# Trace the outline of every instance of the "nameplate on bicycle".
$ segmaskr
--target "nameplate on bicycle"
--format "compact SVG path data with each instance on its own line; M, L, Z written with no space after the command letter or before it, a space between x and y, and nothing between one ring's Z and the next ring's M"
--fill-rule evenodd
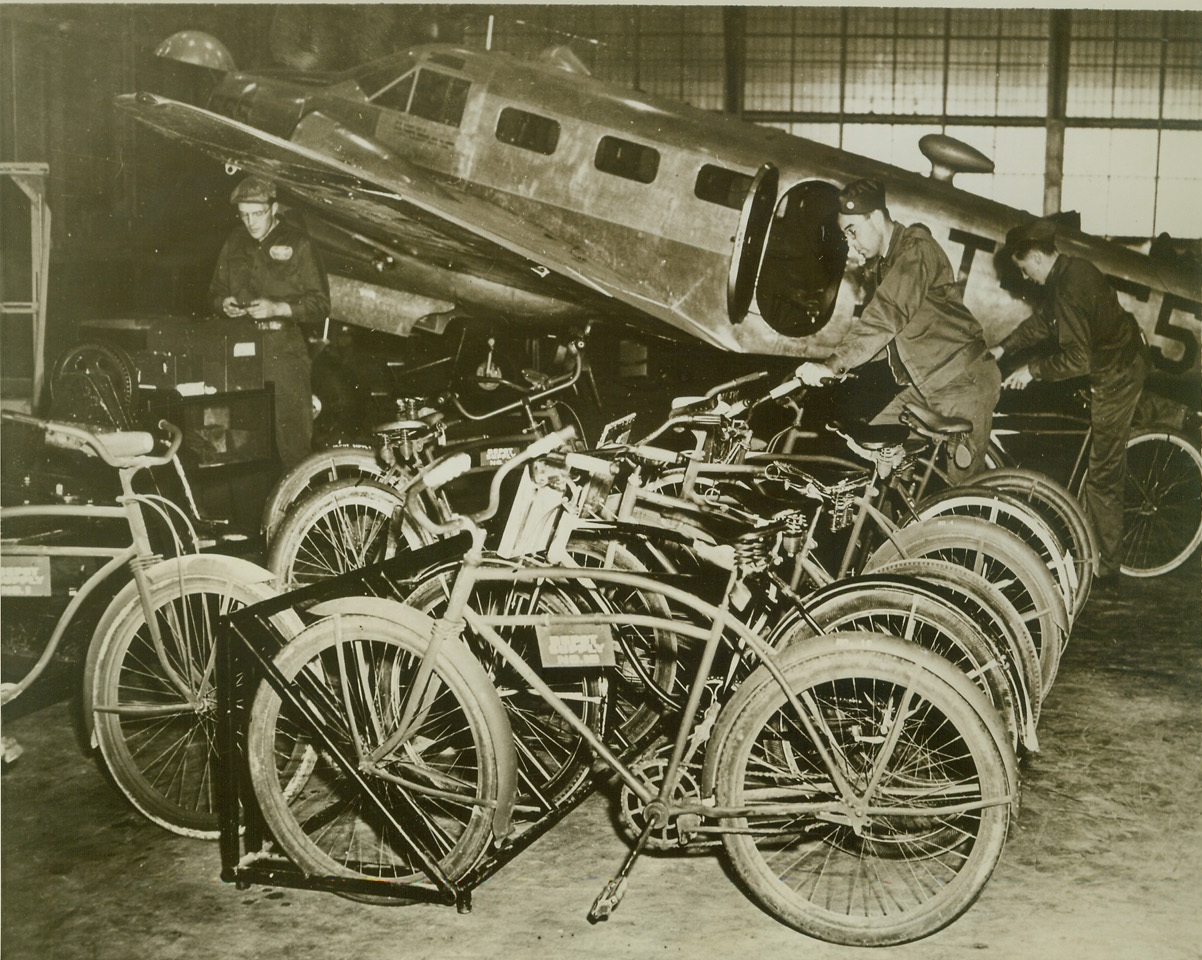
M0 597L45 597L51 595L51 570L49 557L33 556L0 556Z
M541 663L544 668L572 668L616 666L611 626L607 624L573 624L555 625L537 624L535 628L540 650Z
M618 445L626 443L629 438L636 414L628 414L605 425L597 442L597 447L601 448L610 445Z

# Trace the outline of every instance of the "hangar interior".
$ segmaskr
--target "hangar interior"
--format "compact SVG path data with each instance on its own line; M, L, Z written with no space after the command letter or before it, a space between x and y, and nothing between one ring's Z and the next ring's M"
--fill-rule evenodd
M0 8L0 369L3 409L130 429L165 418L184 427L183 470L157 477L154 490L205 517L207 549L267 563L259 517L282 470L271 439L272 396L261 369L231 349L241 327L203 318L213 265L232 228L229 170L196 150L158 135L115 110L114 97L142 90L200 103L216 81L208 72L154 55L177 30L201 31L221 41L239 70L331 74L430 41L533 59L551 47L565 49L596 78L926 175L931 165L918 143L931 133L955 138L992 160L990 172L960 173L955 185L1003 206L1045 215L1144 256L1149 276L1186 276L1185 307L1154 322L1160 357L1149 383L1198 412L1202 224L1202 12L1190 9L763 6L376 4L10 4ZM414 957L715 957L752 948L774 956L802 948L817 958L851 956L852 950L783 927L740 892L745 883L711 845L651 851L634 865L625 904L603 925L584 922L588 905L630 849L611 779L476 890L470 915L426 902L396 910L343 898L270 873L231 884L217 844L163 831L126 803L94 741L83 697L92 630L112 596L102 591L84 603L30 691L4 706L5 761L0 929L11 957L257 957L280 950L302 956L345 956L392 942ZM1123 578L1121 590L1092 596L1077 617L1039 727L1039 747L1021 755L1022 802L1011 819L1005 852L977 903L947 928L887 954L936 960L985 951L999 956L1195 959L1202 934L1196 908L1202 865L1202 754L1199 558L1197 551L1164 574ZM570 352L556 333L453 317L439 330L398 337L336 321L311 336L316 447L370 443L374 423L415 418L419 401L454 388L473 411L500 405L496 379L538 390L571 377ZM571 418L588 437L625 412L649 429L682 397L756 370L787 377L796 358L725 353L706 343L599 318L591 325L584 375L571 383ZM121 492L95 460L43 447L40 434L5 422L0 450L5 505L109 503ZM3 643L6 688L36 665L60 615L103 561L68 553L46 561L57 586L31 598L22 572L4 578ZM1055 432L1023 452L1068 474L1075 447ZM1078 393L1048 390L1030 402L1081 422ZM814 397L818 417L862 408L868 380L828 409ZM25 528L7 517L3 557ZM1202 492L1187 485L1169 496L1193 505Z

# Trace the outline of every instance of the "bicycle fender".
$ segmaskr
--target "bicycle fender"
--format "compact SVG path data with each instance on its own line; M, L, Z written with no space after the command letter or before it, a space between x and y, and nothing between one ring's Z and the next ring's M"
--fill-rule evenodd
M276 577L268 570L243 558L212 554L189 554L180 557L163 560L147 568L145 574L151 588L165 580L192 573L221 576L247 583L264 583L274 581ZM100 650L119 617L137 597L137 582L131 579L113 598L98 620L87 649L84 666L82 688L82 731L84 742L94 749L98 747L95 735L91 708L96 666Z
M496 745L498 756L498 805L493 814L493 832L498 841L506 838L512 830L512 814L517 785L517 759L512 730L504 707L491 684L487 691L481 691L481 703L493 728L502 734ZM310 608L309 613L323 617L342 614L363 615L402 624L420 636L430 637L435 627L434 619L414 608L395 600L378 597L347 596L322 602ZM465 643L458 639L455 643L443 646L441 654L452 658L469 657L474 664L479 664Z

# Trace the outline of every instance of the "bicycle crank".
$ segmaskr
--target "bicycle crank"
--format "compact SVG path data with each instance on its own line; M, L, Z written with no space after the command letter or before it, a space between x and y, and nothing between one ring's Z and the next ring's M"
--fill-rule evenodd
M646 846L656 850L672 849L686 844L690 838L688 832L680 829L679 818L673 818L657 825L647 814L647 805L624 783L619 793L620 815L623 823L631 837L639 837L649 829ZM670 759L666 753L648 757L634 764L631 770L652 789L657 789L661 786ZM674 804L690 800L700 800L700 786L692 766L681 766L676 784L669 801ZM671 748L669 744L660 749L670 752Z

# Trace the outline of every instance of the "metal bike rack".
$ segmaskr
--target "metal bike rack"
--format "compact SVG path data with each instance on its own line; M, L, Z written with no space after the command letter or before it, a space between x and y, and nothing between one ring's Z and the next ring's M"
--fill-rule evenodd
M281 611L344 597L363 596L402 600L407 593L402 587L425 569L462 557L468 537L463 534L281 595L222 616L217 629L217 776L222 881L245 889L254 884L321 890L349 896L391 897L403 901L425 901L455 905L460 912L471 911L471 891L543 835L592 792L580 789L567 803L545 806L520 832L489 853L462 878L451 879L440 870L435 853L406 825L405 812L386 799L357 770L357 759L333 742L323 728L321 704L302 675L288 684L272 662L287 641L271 627L270 618ZM358 793L396 827L407 848L422 864L427 880L420 882L308 874L270 847L270 838L252 789L245 749L247 713L256 689L266 679L285 702L298 711L314 737L349 778Z

